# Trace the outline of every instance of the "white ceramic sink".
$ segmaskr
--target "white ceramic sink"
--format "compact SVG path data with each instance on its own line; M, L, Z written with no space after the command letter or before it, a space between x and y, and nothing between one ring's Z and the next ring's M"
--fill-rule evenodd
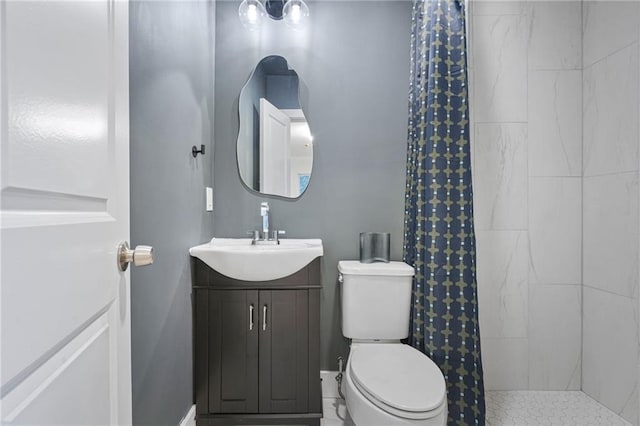
M267 281L286 277L300 270L316 258L323 255L322 239L281 239L279 245L251 245L251 239L219 238L213 238L211 242L193 247L189 251L192 256L201 260L219 273L235 279L249 281Z

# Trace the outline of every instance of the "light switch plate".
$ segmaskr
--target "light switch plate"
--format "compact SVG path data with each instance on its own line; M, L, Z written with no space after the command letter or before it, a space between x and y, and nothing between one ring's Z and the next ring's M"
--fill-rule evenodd
M206 211L213 211L213 191L212 187L206 187Z

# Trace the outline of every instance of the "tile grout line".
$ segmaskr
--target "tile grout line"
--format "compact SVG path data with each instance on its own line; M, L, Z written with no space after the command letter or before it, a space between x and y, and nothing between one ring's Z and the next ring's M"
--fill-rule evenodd
M580 41L580 61L581 65L580 74L580 137L581 141L580 146L581 183L580 216L581 223L580 244L580 279L581 283L580 290L580 382L579 389L583 392L584 374L584 209L584 129L584 0L580 0L580 32L581 36Z

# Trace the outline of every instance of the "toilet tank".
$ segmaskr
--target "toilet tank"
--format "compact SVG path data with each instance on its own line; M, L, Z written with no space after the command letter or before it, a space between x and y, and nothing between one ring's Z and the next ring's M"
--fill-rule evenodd
M342 332L344 336L351 339L366 340L399 340L407 337L409 333L411 294L414 269L405 263L401 262L377 263L364 264L357 261L339 261L338 265L341 281Z

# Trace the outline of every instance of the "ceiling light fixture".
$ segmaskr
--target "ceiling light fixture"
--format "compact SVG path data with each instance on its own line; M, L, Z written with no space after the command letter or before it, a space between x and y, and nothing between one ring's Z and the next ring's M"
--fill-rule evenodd
M304 25L309 15L309 9L306 3L302 0L287 0L283 8L283 18L286 24L290 27L294 28L298 28Z
M265 5L259 0L243 0L239 6L238 13L240 20L245 27L251 29L255 29L259 28L263 21L266 15L273 20L283 20L287 26L295 29L303 27L308 19L309 15L309 9L304 0L265 0Z
M266 14L266 10L262 3L258 0L243 0L239 6L238 13L240 20L245 27L251 29L257 29L261 24Z

